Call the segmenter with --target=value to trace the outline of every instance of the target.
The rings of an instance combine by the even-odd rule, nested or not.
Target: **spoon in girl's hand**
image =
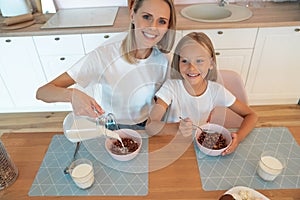
[[[201,128],[200,126],[193,124],[191,125],[199,129],[203,132],[204,132],[211,134],[216,132],[211,130]],[[179,117],[179,119],[184,120],[182,117]]]

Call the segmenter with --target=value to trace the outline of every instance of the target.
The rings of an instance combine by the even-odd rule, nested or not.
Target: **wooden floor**
[[[8,132],[63,132],[62,125],[63,121],[68,112],[37,112],[35,113],[10,113],[0,114],[0,134]],[[259,117],[259,120],[256,127],[281,126],[300,126],[300,105],[294,104],[296,105],[282,105],[260,106],[251,106],[255,110]]]

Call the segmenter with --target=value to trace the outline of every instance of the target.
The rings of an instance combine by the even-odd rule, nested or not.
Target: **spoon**
[[[207,129],[201,128],[200,126],[193,124],[191,125],[199,129],[203,132],[209,133],[210,134],[215,133],[215,131]],[[179,119],[184,120],[182,117],[179,117]]]
[[[70,172],[71,167],[72,169],[72,165],[76,158],[77,153],[80,147],[81,142],[78,142],[77,141],[75,150],[71,164],[64,169],[64,173],[67,174],[71,173]]]

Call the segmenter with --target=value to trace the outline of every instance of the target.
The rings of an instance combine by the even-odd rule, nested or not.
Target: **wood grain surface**
[[[62,130],[62,121],[67,113],[65,112],[58,112],[56,113],[28,113],[0,114],[0,130],[11,133],[6,133],[2,135],[1,139],[14,162],[17,166],[19,170],[19,176],[16,182],[12,185],[4,190],[0,191],[0,200],[25,199],[96,199],[134,199],[160,199],[181,199],[216,200],[226,191],[203,191],[201,184],[194,150],[191,144],[181,157],[171,164],[164,168],[149,173],[149,195],[141,197],[98,197],[28,197],[29,190],[42,161],[53,136]],[[300,105],[279,105],[277,106],[259,106],[251,107],[259,114],[259,121],[256,127],[279,126],[287,126],[299,145],[300,143]],[[300,200],[300,189],[286,189],[282,190],[257,190],[272,200]],[[172,138],[172,136],[158,136],[150,138],[149,143],[149,151],[151,152],[168,143]]]
[[[16,182],[4,190],[0,191],[0,200],[25,199],[96,199],[98,200],[103,199],[107,200],[112,199],[152,199],[150,200],[175,199],[182,200],[187,199],[210,200],[216,200],[225,192],[224,190],[212,191],[204,191],[201,185],[197,163],[194,150],[192,145],[187,149],[181,157],[171,164],[159,170],[149,172],[149,190],[148,195],[144,196],[108,197],[107,196],[83,197],[72,196],[66,197],[29,197],[28,194],[29,190],[42,161],[53,136],[58,133],[7,133],[2,135],[1,139],[14,162],[19,170],[19,176]],[[281,189],[279,190],[257,190],[272,200],[300,200],[300,189]],[[171,138],[171,136],[157,136],[149,139],[149,146],[151,152],[152,150],[152,146],[165,145]],[[290,127],[289,130],[293,133],[299,145],[300,141],[299,132],[300,134],[300,126],[296,127]],[[151,164],[151,158],[149,162]]]
[[[62,124],[65,117],[69,112],[36,112],[34,113],[0,113],[0,133],[11,132],[63,132]],[[255,106],[250,106],[255,110],[259,117],[257,127],[282,126],[291,127],[296,126],[300,126],[300,106],[295,104],[296,105],[277,105]]]

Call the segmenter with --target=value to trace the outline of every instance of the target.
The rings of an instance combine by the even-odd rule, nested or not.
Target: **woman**
[[[166,57],[163,53],[168,53],[172,48],[175,38],[175,33],[176,17],[173,2],[172,0],[134,0],[130,14],[131,22],[128,34],[111,38],[106,44],[99,47],[87,55],[66,72],[59,76],[54,80],[39,88],[36,95],[37,99],[47,102],[71,102],[75,115],[88,116],[94,118],[105,113],[113,113],[119,123],[124,124],[131,125],[143,123],[147,118],[149,111],[149,107],[153,104],[153,95],[165,80],[168,70],[168,61]],[[93,87],[98,89],[99,97],[96,99],[77,88],[68,88],[76,83],[83,88]]]

